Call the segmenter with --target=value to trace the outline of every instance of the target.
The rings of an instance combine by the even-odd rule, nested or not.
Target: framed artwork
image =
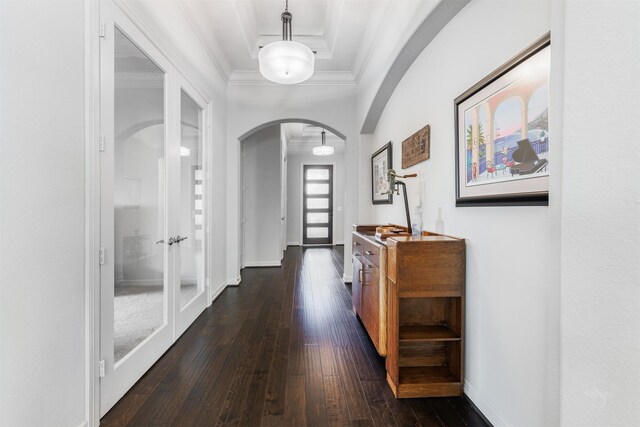
[[[393,195],[389,190],[387,178],[387,172],[392,166],[392,143],[389,142],[373,154],[371,160],[372,182],[372,204],[391,204],[393,201]]]
[[[550,159],[549,154],[549,98],[550,34],[548,33],[454,100],[455,120],[455,156],[456,206],[509,206],[548,205]]]
[[[429,159],[430,157],[430,125],[427,125],[402,142],[402,168],[405,169]]]

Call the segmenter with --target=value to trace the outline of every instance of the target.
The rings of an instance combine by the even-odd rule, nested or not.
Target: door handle
[[[164,243],[164,239],[157,241],[156,244],[160,244]]]
[[[365,254],[370,256],[374,254],[372,251],[368,250],[364,252],[366,253]]]
[[[176,237],[174,243],[180,243],[180,242],[185,240],[189,237],[182,237],[179,235],[177,236]]]
[[[178,242],[173,238],[175,237],[170,237],[167,243],[167,244],[171,246],[172,245]]]

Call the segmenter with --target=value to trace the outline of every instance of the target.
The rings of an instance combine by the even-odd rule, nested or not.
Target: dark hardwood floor
[[[305,248],[289,247],[281,268],[250,268],[243,270],[241,286],[227,288],[167,352],[101,421],[101,425],[174,426],[210,426],[215,425],[262,426],[485,426],[483,419],[465,398],[395,399],[386,382],[384,359],[378,356],[363,327],[352,311],[349,286],[342,283],[343,248]]]

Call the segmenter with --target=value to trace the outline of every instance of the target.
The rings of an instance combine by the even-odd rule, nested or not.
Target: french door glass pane
[[[329,178],[329,170],[327,169],[307,169],[307,174],[306,178],[310,180],[328,180]]]
[[[320,223],[327,224],[329,221],[329,214],[327,213],[307,213],[307,223],[309,224],[313,224]]]
[[[307,188],[307,194],[314,195],[321,195],[328,194],[329,192],[329,184],[319,183],[308,183],[306,184]]]
[[[327,209],[329,206],[329,199],[327,198],[307,198],[307,208],[310,209]]]
[[[114,154],[114,195],[115,239],[114,260],[115,264],[114,315],[114,361],[120,360],[165,322],[164,315],[164,244],[158,242],[164,239],[165,165],[164,72],[121,32],[115,29]]]
[[[179,243],[181,261],[180,266],[180,306],[183,307],[200,293],[204,288],[203,245],[203,196],[202,192],[203,180],[202,141],[202,111],[199,107],[185,92],[181,90],[181,130],[180,163],[180,212],[179,235],[188,238]]]
[[[328,228],[326,227],[308,227],[307,230],[307,237],[310,238],[327,238],[328,236]]]

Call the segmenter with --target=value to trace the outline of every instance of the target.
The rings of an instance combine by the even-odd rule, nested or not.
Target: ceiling
[[[311,124],[303,123],[284,123],[282,127],[287,140],[287,151],[293,153],[305,152],[306,151],[311,152],[312,147],[321,144],[321,134],[322,128]],[[326,140],[326,144],[334,147],[337,153],[344,152],[345,141],[327,130],[325,136]]]
[[[338,83],[357,83],[383,30],[394,0],[289,0],[289,10],[293,15],[292,26],[293,40],[303,43],[317,52],[314,80]],[[281,14],[284,10],[284,0],[181,0],[180,5],[223,75],[231,84],[254,83],[262,79],[258,71],[257,55],[259,47],[282,38]],[[410,3],[415,0],[402,0]]]

